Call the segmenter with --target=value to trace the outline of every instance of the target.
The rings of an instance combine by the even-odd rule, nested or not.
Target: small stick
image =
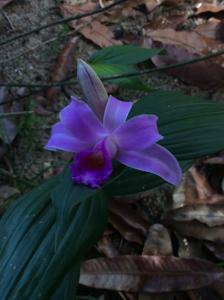
[[[35,112],[33,111],[24,111],[20,112],[16,112],[6,113],[0,114],[0,119],[3,118],[7,117],[11,117],[23,115],[33,114]]]

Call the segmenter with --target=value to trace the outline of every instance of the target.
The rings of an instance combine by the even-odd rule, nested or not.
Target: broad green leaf
[[[82,201],[79,206],[69,227],[61,240],[55,253],[41,277],[30,295],[30,299],[38,299],[38,297],[42,300],[49,299],[58,284],[63,277],[69,270],[71,266],[77,264],[84,256],[99,238],[105,228],[106,222],[106,201],[102,194],[99,190],[93,197],[90,197]]]
[[[0,269],[1,273],[0,284],[0,289],[1,299],[3,300],[8,298],[13,299],[12,293],[21,279],[21,275],[26,267],[27,263],[31,260],[33,255],[38,247],[49,247],[49,242],[48,235],[52,235],[52,227],[55,218],[53,210],[49,208],[50,200],[50,194],[53,188],[57,185],[59,177],[55,177],[29,193],[21,197],[9,208],[0,221],[0,243],[1,247],[0,252]],[[51,255],[51,253],[42,252],[42,256],[40,256],[39,265],[42,260],[43,264],[42,266],[44,269],[44,260],[48,254]],[[17,299],[21,299],[19,296]]]
[[[53,205],[55,207],[56,215],[56,227],[57,227],[55,239],[56,248],[60,240],[63,236],[71,222],[74,216],[79,204],[86,199],[96,194],[97,190],[89,188],[86,186],[75,185],[71,178],[70,170],[70,166],[65,168],[65,169],[61,177],[61,180],[57,187],[53,191],[51,196]]]
[[[151,58],[156,55],[162,52],[164,50],[162,49],[150,49],[137,46],[129,45],[124,45],[122,46],[111,46],[103,49],[96,52],[90,57],[89,62],[95,64],[115,64],[120,65],[118,64],[127,65],[133,65],[144,61]]]
[[[0,288],[1,300],[33,299],[48,300],[53,296],[55,299],[66,300],[74,299],[75,295],[75,282],[78,283],[79,267],[80,261],[94,244],[100,236],[106,224],[106,202],[102,193],[100,190],[92,190],[92,194],[86,192],[86,188],[82,186],[72,188],[67,181],[71,194],[64,195],[58,191],[59,185],[66,193],[64,180],[69,178],[65,175],[56,177],[17,200],[6,213],[0,221],[0,267],[1,271]],[[55,238],[58,234],[58,242],[56,250],[55,248]],[[52,206],[51,194],[54,199],[55,207]],[[57,212],[57,208],[63,210],[63,215]],[[60,200],[69,203],[63,203],[59,205]],[[51,192],[57,188],[58,193]],[[68,212],[63,208],[69,208]]]
[[[130,73],[132,73],[136,71],[136,67],[128,65],[108,64],[96,63],[92,63],[90,64],[100,78],[105,77],[115,76]],[[116,84],[120,86],[132,89],[140,90],[144,91],[148,91],[151,89],[141,81],[139,77],[135,76],[137,77],[126,77],[118,79],[108,80],[107,82],[111,83],[112,84]]]
[[[155,114],[159,116],[158,126],[160,131],[164,138],[161,144],[172,152],[176,156],[184,170],[190,167],[194,160],[224,149],[224,105],[219,103],[214,103],[195,97],[187,96],[181,93],[174,92],[154,91],[146,96],[134,105],[129,117],[141,114]],[[160,185],[163,181],[155,175],[126,168],[116,181],[107,187],[107,192],[111,194],[123,195],[135,193],[144,191]]]

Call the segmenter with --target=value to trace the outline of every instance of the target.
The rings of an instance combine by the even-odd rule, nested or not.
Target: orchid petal
[[[77,71],[77,78],[85,100],[91,108],[101,121],[103,120],[104,111],[105,109],[108,98],[108,95],[105,88],[104,88],[103,84],[93,69],[86,63],[82,60],[80,59],[78,60]]]
[[[120,152],[117,158],[120,162],[129,167],[139,170],[155,174],[159,176],[173,185],[177,185],[180,181],[182,177],[182,172],[178,162],[176,159],[168,150],[161,146],[156,144],[144,150],[138,151],[120,151]]]
[[[85,102],[77,100],[75,97],[72,97],[71,103],[63,109],[60,113],[60,119],[63,126],[71,132],[74,138],[78,139],[83,142],[93,145],[97,143],[99,140],[105,136],[106,132],[102,125],[96,116]]]
[[[53,126],[52,130],[52,134],[46,146],[45,145],[45,149],[52,150],[61,150],[75,153],[81,151],[90,146],[86,143],[82,143],[81,141],[74,138],[70,131],[65,128],[64,127],[61,123],[57,123]]]
[[[159,133],[157,126],[157,121],[158,117],[154,115],[142,115],[133,118],[129,120],[114,132],[114,137],[115,141],[122,150],[129,150],[131,151],[145,149],[162,139],[162,137]]]
[[[110,132],[116,129],[122,125],[125,122],[128,115],[134,103],[130,102],[121,101],[112,96],[109,97],[109,98],[106,106],[104,115],[103,122],[104,127],[110,131]]]
[[[72,179],[77,183],[84,184],[94,188],[98,188],[102,184],[108,179],[112,172],[112,161],[108,152],[105,145],[105,142],[102,142],[93,149],[85,150],[77,154],[72,165],[71,164],[71,169]]]

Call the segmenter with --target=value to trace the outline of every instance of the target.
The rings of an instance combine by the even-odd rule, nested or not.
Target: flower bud
[[[94,112],[101,121],[103,120],[103,117],[106,104],[108,99],[108,95],[105,88],[104,87],[102,82],[99,78],[95,72],[87,63],[80,59],[78,59],[77,72],[77,77],[84,99]]]

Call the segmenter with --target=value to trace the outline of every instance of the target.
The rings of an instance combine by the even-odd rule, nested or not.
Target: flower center
[[[86,157],[86,161],[85,163],[87,168],[94,170],[101,168],[104,166],[104,158],[102,152],[99,151],[99,152],[92,153],[88,156]]]

